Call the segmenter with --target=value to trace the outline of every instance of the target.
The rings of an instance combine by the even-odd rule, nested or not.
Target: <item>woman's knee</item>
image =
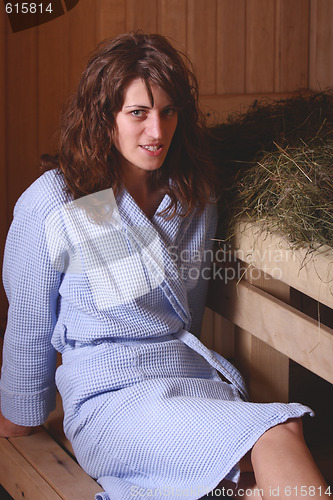
[[[290,419],[283,423],[277,425],[271,428],[264,433],[259,439],[252,449],[251,459],[254,451],[262,446],[267,445],[272,447],[275,442],[277,445],[290,442],[291,445],[295,440],[304,442],[303,431],[303,427],[301,419],[297,418],[293,419]]]

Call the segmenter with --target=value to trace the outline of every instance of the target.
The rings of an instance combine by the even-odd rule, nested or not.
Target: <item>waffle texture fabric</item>
[[[85,471],[98,480],[105,491],[95,497],[100,500],[128,500],[132,498],[178,498],[197,499],[213,489],[225,477],[237,483],[239,476],[238,462],[266,430],[292,417],[299,417],[312,410],[297,403],[256,404],[249,402],[241,375],[227,360],[207,348],[198,340],[211,264],[211,246],[216,224],[216,208],[210,203],[202,213],[195,211],[188,217],[176,216],[169,220],[158,213],[168,206],[169,199],[166,194],[155,216],[150,221],[125,189],[115,198],[110,189],[74,202],[65,195],[63,178],[53,170],[42,175],[18,200],[6,244],[3,278],[10,305],[4,345],[1,385],[1,406],[4,416],[18,424],[32,426],[43,423],[54,406],[57,386],[63,399],[65,433],[72,443],[77,459]],[[61,351],[63,363],[56,371],[56,351]]]

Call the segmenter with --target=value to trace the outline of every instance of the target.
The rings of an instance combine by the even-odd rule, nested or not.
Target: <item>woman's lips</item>
[[[158,156],[162,153],[163,147],[163,145],[156,145],[149,144],[145,145],[140,145],[140,148],[144,150],[149,156]]]

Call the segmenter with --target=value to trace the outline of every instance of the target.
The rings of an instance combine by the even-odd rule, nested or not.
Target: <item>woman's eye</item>
[[[138,118],[144,117],[145,113],[145,111],[143,110],[138,110],[140,109],[131,111],[131,114],[136,117],[140,117]]]
[[[170,117],[175,115],[176,113],[177,115],[177,111],[176,108],[166,108],[168,109],[164,110],[164,114],[167,116],[171,116]]]

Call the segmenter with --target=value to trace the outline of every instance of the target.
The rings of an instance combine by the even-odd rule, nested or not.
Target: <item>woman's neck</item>
[[[127,190],[132,197],[140,208],[147,216],[150,220],[152,218],[161,202],[165,194],[164,190],[158,187],[152,185],[150,181],[150,177],[148,172],[144,172],[137,176],[125,176],[123,182]]]

